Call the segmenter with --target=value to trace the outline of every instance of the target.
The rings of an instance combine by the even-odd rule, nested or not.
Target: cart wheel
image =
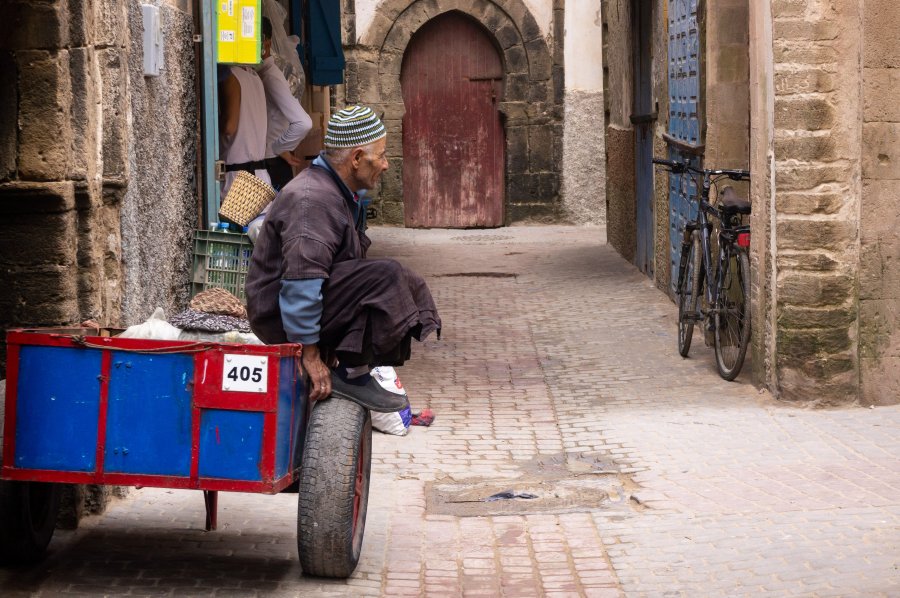
[[[52,483],[9,481],[0,481],[0,563],[5,564],[23,565],[39,561],[43,556],[54,532],[60,505],[60,485]]]
[[[316,402],[307,429],[299,481],[298,520],[297,536],[299,557],[304,573],[315,576],[342,578],[349,577],[356,567],[361,551],[366,515],[371,463],[372,425],[368,410],[351,401],[335,398]]]

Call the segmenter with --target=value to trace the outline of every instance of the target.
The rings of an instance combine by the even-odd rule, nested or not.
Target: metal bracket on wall
[[[705,144],[691,144],[678,139],[663,131],[662,136],[666,143],[681,151],[695,155],[703,155],[705,148]]]

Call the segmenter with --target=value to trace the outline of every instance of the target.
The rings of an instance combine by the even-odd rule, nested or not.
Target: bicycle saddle
[[[720,209],[727,212],[742,214],[751,214],[751,203],[739,196],[731,186],[725,186],[722,191],[719,202]]]

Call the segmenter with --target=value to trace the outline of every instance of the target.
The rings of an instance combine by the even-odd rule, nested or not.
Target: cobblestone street
[[[458,596],[899,596],[900,588],[900,406],[810,411],[781,403],[749,383],[750,361],[735,383],[718,377],[712,353],[697,334],[688,360],[677,356],[674,303],[606,244],[603,228],[523,226],[489,230],[370,229],[374,255],[395,257],[426,276],[443,318],[444,335],[413,346],[413,359],[399,371],[415,410],[430,407],[437,415],[432,427],[413,427],[406,438],[376,434],[370,500],[362,558],[352,579],[337,581],[303,578],[296,555],[296,495],[219,494],[219,531],[204,532],[204,503],[200,492],[143,488],[112,504],[105,514],[86,519],[77,531],[56,531],[45,562],[29,570],[0,570],[0,596],[18,596]],[[527,492],[537,497],[485,502],[480,499],[502,491]]]

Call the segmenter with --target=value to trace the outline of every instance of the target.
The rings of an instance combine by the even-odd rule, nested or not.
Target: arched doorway
[[[412,37],[404,55],[401,72],[401,84],[405,110],[403,121],[403,188],[405,225],[409,227],[494,227],[503,225],[505,153],[504,134],[497,105],[501,99],[503,83],[503,66],[497,50],[485,30],[475,21],[458,12],[448,12],[424,24]]]

